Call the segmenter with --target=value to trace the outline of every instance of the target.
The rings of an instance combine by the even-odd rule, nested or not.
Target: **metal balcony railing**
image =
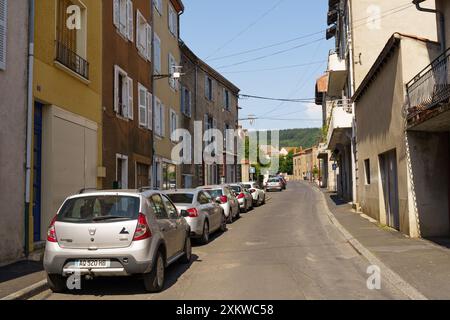
[[[337,100],[332,100],[332,108],[341,108],[346,112],[350,114],[352,114],[352,105],[351,100],[347,99],[335,99]]]
[[[86,79],[89,79],[89,63],[84,59],[68,48],[62,43],[56,40],[56,61],[57,61],[74,72]]]
[[[415,76],[412,80],[407,83],[407,96],[408,100],[407,111],[407,118],[410,119],[423,112],[426,112],[443,103],[448,103],[450,98],[449,70],[450,48],[441,55]]]

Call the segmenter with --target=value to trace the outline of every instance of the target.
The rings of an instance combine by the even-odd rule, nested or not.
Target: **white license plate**
[[[102,268],[108,268],[111,266],[111,262],[110,260],[102,259],[83,259],[81,260],[76,260],[75,263],[75,267],[78,268],[97,268],[95,269]]]

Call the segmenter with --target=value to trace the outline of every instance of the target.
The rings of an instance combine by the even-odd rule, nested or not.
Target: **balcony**
[[[338,144],[347,144],[351,143],[351,136],[353,116],[351,103],[347,100],[334,100],[333,103],[331,114],[329,121],[327,137],[327,148],[330,150],[334,150]]]
[[[441,55],[432,62],[411,80],[407,85],[407,107],[406,112],[407,126],[409,130],[440,132],[438,131],[450,131],[450,96],[449,69],[450,47],[445,53]]]
[[[338,54],[334,52],[330,52],[328,62],[328,72],[329,76],[328,83],[328,93],[327,91],[328,96],[333,97],[341,96],[343,88],[344,88],[347,78],[348,71],[346,65],[346,61],[340,58]]]
[[[84,59],[66,47],[62,42],[56,41],[56,61],[69,69],[77,74],[87,80],[89,79],[89,63]]]

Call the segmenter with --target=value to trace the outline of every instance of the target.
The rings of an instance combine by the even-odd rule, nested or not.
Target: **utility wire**
[[[320,61],[314,61],[307,63],[283,66],[270,68],[260,69],[247,70],[237,71],[226,71],[220,73],[227,74],[248,73],[256,72],[271,71],[282,70],[308,66],[319,64],[323,64],[323,63],[327,62],[327,60],[324,60]]]
[[[232,38],[217,49],[204,60],[207,60],[212,57],[238,38],[254,26],[263,19],[269,14],[282,4],[285,0],[279,0],[277,3],[268,10],[261,15],[261,16],[251,23],[248,26],[238,33]]]
[[[245,98],[257,99],[264,100],[276,101],[291,102],[308,102],[313,101],[316,99],[314,98],[304,98],[294,99],[276,98],[266,97],[256,96],[252,95],[240,94],[240,97]]]

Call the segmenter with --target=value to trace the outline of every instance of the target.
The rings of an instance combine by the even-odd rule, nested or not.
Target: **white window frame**
[[[140,83],[138,83],[138,96],[139,124],[140,127],[148,128],[149,126],[148,121],[149,123],[149,118],[148,111],[149,113],[148,104],[148,92],[147,88]],[[144,99],[142,102],[142,98]]]
[[[162,10],[162,0],[153,0],[154,6],[156,9],[156,10],[161,17],[163,13]]]
[[[174,135],[174,132],[178,129],[179,125],[179,120],[178,115],[173,108],[170,108],[169,117],[170,134],[170,138],[172,142],[179,142],[180,139]]]
[[[114,110],[119,117],[131,120],[133,120],[133,80],[129,77],[127,73],[117,65],[115,65],[114,70]],[[119,84],[120,76],[122,77],[122,81],[125,81],[125,83],[122,83],[122,91],[123,89],[122,96],[124,101],[121,102],[126,102],[126,105],[119,105]]]
[[[176,70],[177,63],[174,57],[170,52],[168,55],[168,74],[171,75],[173,75]],[[178,88],[178,79],[176,79],[172,76],[170,76],[168,79],[170,87],[175,90],[179,89]]]
[[[159,98],[155,97],[154,96],[155,104],[155,116],[154,114],[155,120],[155,124],[154,133],[158,136],[162,138],[165,137],[166,133],[166,126],[165,121],[166,117],[165,113],[165,107]]]
[[[178,38],[178,17],[177,13],[171,3],[169,1],[168,6],[168,27],[171,34],[176,38]]]
[[[147,60],[148,48],[148,34],[147,36],[148,29],[148,25],[147,21],[140,11],[136,9],[136,49],[137,47],[139,53],[143,58]]]
[[[125,39],[132,42],[134,41],[134,17],[133,2],[130,0],[113,0],[113,23],[121,36]]]
[[[7,38],[8,28],[8,1],[6,0],[0,0],[0,26],[4,32],[0,34],[0,44],[2,44],[0,47],[1,52],[0,53],[0,70],[6,70],[7,52],[7,42],[8,36]]]
[[[157,74],[161,74],[162,69],[161,58],[161,40],[156,32],[154,34],[153,47],[154,45],[154,73]]]

